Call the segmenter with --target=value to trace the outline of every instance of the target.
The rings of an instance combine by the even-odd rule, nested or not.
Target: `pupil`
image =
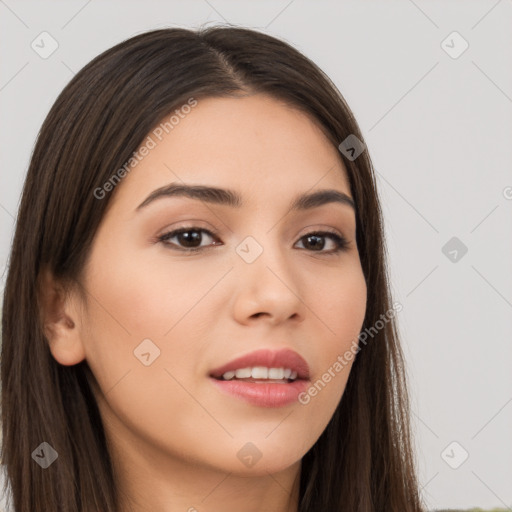
[[[178,236],[180,243],[185,242],[182,244],[188,247],[195,247],[194,242],[199,242],[199,245],[201,240],[201,236],[199,232],[197,231],[187,231],[179,234],[178,235]]]
[[[315,246],[320,249],[323,249],[325,242],[322,237],[321,237],[317,235],[311,235],[307,236],[307,238],[308,244],[311,239],[315,240],[316,241],[311,244],[314,249],[315,247]]]

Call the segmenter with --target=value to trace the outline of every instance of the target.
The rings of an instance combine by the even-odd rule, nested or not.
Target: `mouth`
[[[210,372],[209,376],[218,389],[227,394],[256,406],[265,407],[280,407],[297,402],[298,395],[307,389],[309,382],[309,367],[306,361],[294,351],[289,349],[285,349],[278,351],[260,350],[238,358]]]

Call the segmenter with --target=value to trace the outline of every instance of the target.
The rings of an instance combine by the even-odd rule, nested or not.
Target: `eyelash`
[[[329,251],[320,250],[318,251],[312,250],[309,252],[324,254],[329,256],[333,256],[348,249],[349,245],[348,241],[337,233],[327,230],[322,231],[313,231],[302,236],[299,240],[314,235],[323,237],[326,236],[330,237],[336,243],[336,248]],[[189,226],[180,228],[163,234],[158,237],[157,240],[167,246],[173,245],[168,242],[169,239],[186,232],[203,232],[215,239],[219,238],[209,230],[204,228],[200,228],[196,226]],[[208,246],[193,248],[180,248],[170,247],[171,249],[187,253],[197,253],[206,249],[213,247],[213,245]],[[222,244],[214,244],[218,246]]]

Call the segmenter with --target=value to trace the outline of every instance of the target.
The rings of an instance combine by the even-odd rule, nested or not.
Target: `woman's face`
[[[310,202],[307,208],[290,208],[296,197],[329,189],[352,197],[340,155],[308,116],[267,96],[257,95],[242,98],[202,99],[170,129],[150,134],[156,144],[117,186],[113,199],[97,232],[83,279],[89,301],[78,323],[81,351],[99,384],[98,401],[106,431],[115,447],[138,465],[182,461],[231,473],[263,474],[276,472],[299,462],[324,430],[342,397],[352,362],[335,372],[335,364],[358,338],[366,308],[366,287],[356,243],[355,210],[345,201]],[[212,371],[239,357],[261,349],[296,351],[309,365],[309,381],[300,389],[307,389],[320,380],[315,397],[281,401],[275,396],[286,386],[286,396],[297,394],[297,384],[278,382],[272,384],[237,382],[248,392],[256,386],[267,386],[268,398],[242,398],[225,391],[233,382],[221,384],[210,376]],[[180,195],[162,195],[140,206],[153,191],[174,184],[230,189],[241,198],[238,206],[218,201],[225,194],[211,194],[202,200]],[[186,227],[188,232],[158,240],[164,234]],[[337,252],[337,235],[346,239],[346,247]],[[66,364],[77,363],[61,355]],[[309,235],[326,231],[336,234]],[[330,379],[321,377],[330,370]]]

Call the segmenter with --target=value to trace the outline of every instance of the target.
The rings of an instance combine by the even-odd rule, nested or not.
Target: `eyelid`
[[[161,230],[159,235],[158,233],[153,241],[157,241],[163,236],[168,234],[172,232],[184,230],[199,230],[209,232],[213,236],[220,238],[220,231],[214,227],[210,224],[203,221],[194,219],[183,221],[166,227]]]

